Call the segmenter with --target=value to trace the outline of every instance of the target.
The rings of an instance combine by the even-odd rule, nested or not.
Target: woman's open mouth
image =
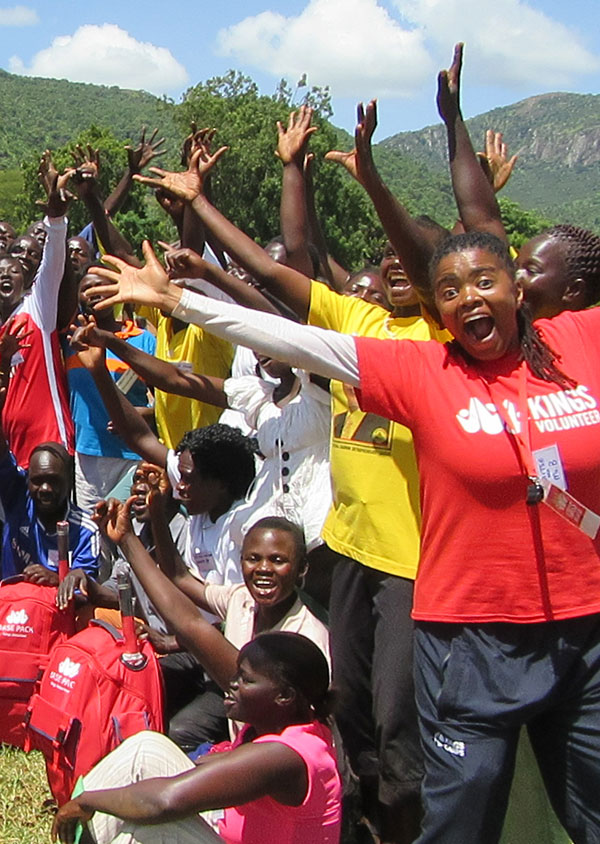
[[[494,329],[495,323],[492,317],[487,315],[482,314],[470,318],[462,324],[466,333],[469,337],[477,342],[481,342],[487,339],[492,333]]]

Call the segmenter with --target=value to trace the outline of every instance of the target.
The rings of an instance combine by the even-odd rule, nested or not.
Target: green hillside
[[[571,222],[600,230],[600,96],[559,93],[536,96],[506,107],[494,109],[467,121],[475,147],[482,148],[485,130],[491,128],[503,132],[511,152],[520,154],[517,169],[502,195],[530,209],[536,209],[553,220]],[[416,164],[422,168],[424,190],[438,178],[446,185],[447,176],[446,129],[440,124],[416,132],[400,133],[381,142],[377,148],[382,168],[389,178],[392,188],[400,195]]]
[[[4,116],[0,130],[0,217],[23,222],[32,209],[31,181],[35,171],[35,157],[45,148],[59,150],[93,125],[97,134],[109,129],[117,144],[138,138],[141,126],[157,127],[166,140],[166,165],[176,164],[182,137],[190,117],[220,126],[220,141],[231,145],[226,162],[219,166],[215,184],[224,198],[223,209],[261,241],[276,231],[280,171],[271,157],[275,119],[285,119],[286,97],[261,97],[253,81],[233,72],[189,90],[185,102],[176,105],[143,92],[57,80],[20,77],[0,70],[0,107]],[[520,154],[516,172],[503,194],[506,206],[521,213],[511,200],[554,221],[569,221],[600,230],[600,95],[546,94],[485,113],[467,121],[476,146],[481,146],[486,128],[503,131],[511,151]],[[447,168],[445,131],[442,124],[392,136],[375,146],[375,156],[385,180],[413,213],[426,214],[449,226],[457,216]],[[381,233],[361,192],[331,165],[317,164],[318,203],[331,242],[341,244],[345,259],[353,264],[372,255]],[[318,158],[331,146],[350,149],[353,140],[348,133],[319,118],[321,129],[312,142]],[[241,206],[241,185],[254,178],[250,219]],[[229,201],[224,195],[224,178],[238,180]],[[24,205],[23,192],[29,197]]]
[[[144,92],[58,80],[15,76],[0,69],[0,112],[3,117],[0,127],[0,169],[19,167],[24,156],[47,148],[54,149],[63,145],[91,124],[109,128],[120,139],[136,139],[142,125],[159,126],[170,145],[175,142],[179,144],[179,135],[173,120],[174,106]]]

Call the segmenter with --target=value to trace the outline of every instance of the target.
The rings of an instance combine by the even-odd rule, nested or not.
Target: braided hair
[[[570,278],[581,278],[585,284],[585,306],[588,307],[596,303],[600,298],[600,237],[587,229],[568,224],[559,224],[543,232],[543,236],[558,240],[566,245],[564,256]]]
[[[534,375],[542,380],[555,383],[564,389],[574,388],[577,383],[558,368],[557,364],[558,356],[544,340],[532,321],[528,306],[524,304],[517,311],[517,322],[521,352],[520,359],[526,361]],[[472,249],[483,249],[498,257],[514,280],[515,268],[506,243],[493,234],[479,231],[471,231],[466,233],[448,237],[439,244],[432,257],[430,264],[430,294],[433,298],[433,281],[436,269],[442,258],[450,254],[463,252]],[[450,345],[453,351],[464,355],[464,350],[455,339]]]

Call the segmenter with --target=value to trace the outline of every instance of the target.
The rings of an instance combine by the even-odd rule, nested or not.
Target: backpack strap
[[[118,629],[108,622],[100,619],[92,619],[90,622],[90,626],[99,627],[107,631],[111,635],[115,642],[120,643],[124,641],[123,635],[119,631]]]

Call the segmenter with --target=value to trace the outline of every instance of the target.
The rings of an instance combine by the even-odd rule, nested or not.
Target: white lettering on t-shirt
[[[541,433],[557,432],[575,428],[600,424],[600,413],[597,400],[585,385],[581,385],[571,390],[559,390],[551,393],[529,397],[527,401],[530,418]],[[491,402],[485,403],[476,397],[472,397],[467,408],[460,410],[455,416],[465,432],[471,434],[482,432],[493,435],[501,433],[506,427],[504,419],[509,422],[511,430],[520,433],[520,415],[512,402],[506,399],[502,402],[503,414],[499,413],[498,408]]]

